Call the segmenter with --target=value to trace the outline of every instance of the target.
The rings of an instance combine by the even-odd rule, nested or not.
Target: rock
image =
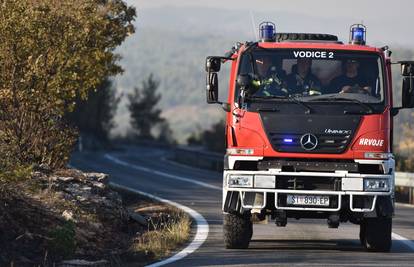
[[[42,173],[50,173],[51,171],[51,169],[49,165],[44,163],[43,163],[39,165],[37,165],[37,164],[33,166],[33,170],[36,171],[38,171]]]
[[[106,184],[107,184],[109,176],[107,174],[101,173],[85,173],[85,174],[89,180],[96,181]]]
[[[37,178],[38,179],[42,177],[43,177],[43,173],[42,173],[39,171],[33,171],[31,175],[33,178]]]
[[[92,181],[92,185],[95,187],[102,189],[105,189],[106,185],[105,184],[100,182]]]
[[[58,265],[64,267],[83,266],[109,266],[109,265],[108,261],[104,260],[94,261],[89,261],[77,259],[72,260],[62,261],[60,265]]]
[[[62,217],[67,221],[74,221],[73,217],[73,213],[71,211],[67,210],[65,210],[64,212],[63,210]]]
[[[84,202],[88,199],[82,196],[76,196],[76,199],[81,202]]]
[[[74,177],[57,177],[56,176],[57,180],[65,182],[73,181],[74,179]]]
[[[165,211],[169,209],[170,208],[164,205],[154,205],[152,206],[147,206],[135,209],[135,212],[143,213],[148,212],[158,212]]]
[[[148,225],[148,223],[147,219],[139,214],[134,212],[130,210],[129,211],[129,217],[140,224],[146,226]]]

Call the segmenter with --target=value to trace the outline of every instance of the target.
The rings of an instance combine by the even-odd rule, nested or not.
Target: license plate
[[[317,206],[329,206],[329,197],[327,196],[304,195],[303,195],[287,195],[287,204],[292,205],[298,205]]]

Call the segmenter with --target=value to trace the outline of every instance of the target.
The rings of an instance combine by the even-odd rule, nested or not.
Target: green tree
[[[121,0],[0,0],[0,63],[0,125],[0,169],[11,168],[16,165],[29,165],[35,163],[47,163],[54,167],[62,167],[66,165],[74,135],[63,122],[62,118],[67,109],[72,111],[76,98],[86,98],[90,88],[95,88],[108,76],[120,73],[122,69],[117,63],[118,57],[113,51],[133,30],[132,22],[135,17],[135,10],[127,5]]]
[[[161,115],[162,110],[156,107],[160,100],[161,96],[157,91],[159,85],[159,81],[154,78],[151,73],[148,78],[142,82],[141,87],[135,87],[132,93],[128,95],[129,105],[128,103],[128,108],[130,112],[131,120],[131,125],[135,134],[139,137],[145,139],[152,139],[154,138],[151,132],[152,129],[159,124],[165,122]]]
[[[176,144],[176,140],[174,139],[174,135],[172,130],[168,122],[169,121],[164,120],[164,121],[160,123],[159,128],[159,132],[157,140],[162,143],[173,145],[171,144]]]
[[[187,140],[188,145],[201,145],[210,151],[222,153],[226,152],[225,151],[225,120],[220,120],[220,121],[212,125],[211,129],[205,130],[198,134],[192,134]]]
[[[76,101],[76,105],[74,111],[68,114],[68,118],[72,124],[73,124],[77,127],[81,134],[86,134],[105,142],[108,141],[110,132],[114,125],[113,119],[120,100],[120,97],[116,95],[116,91],[112,83],[109,79],[105,79],[95,90],[90,90],[88,94],[87,100],[81,99],[80,98]]]

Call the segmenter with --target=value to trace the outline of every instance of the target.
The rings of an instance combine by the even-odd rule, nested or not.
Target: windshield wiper
[[[248,96],[247,98],[251,100],[255,100],[260,99],[258,100],[265,99],[280,99],[289,100],[296,104],[303,106],[306,109],[305,114],[310,114],[312,113],[312,109],[306,104],[295,97],[293,96],[279,96],[271,95],[269,96]]]
[[[324,97],[326,98],[321,97],[323,98],[312,99],[314,100],[309,100],[309,102],[314,101],[324,101],[335,102],[335,100],[344,101],[355,103],[361,106],[367,110],[366,114],[371,114],[373,113],[373,109],[369,104],[365,103],[353,98],[337,97]],[[361,114],[361,112],[352,111],[344,110],[344,114]]]
[[[289,99],[287,100],[291,100],[295,103],[302,106],[306,109],[305,114],[310,114],[312,113],[312,109],[306,104],[302,101],[298,100],[295,96],[289,96],[285,98]]]

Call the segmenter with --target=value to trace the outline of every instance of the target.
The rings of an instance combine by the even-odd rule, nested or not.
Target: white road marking
[[[412,250],[414,251],[414,242],[408,239],[393,232],[392,235],[392,237],[393,239],[401,241],[404,245],[408,247]]]
[[[184,258],[195,251],[204,243],[208,236],[209,230],[209,226],[205,218],[200,214],[196,211],[188,207],[172,201],[153,195],[149,193],[134,189],[111,182],[110,185],[113,187],[121,189],[142,195],[153,199],[176,207],[177,208],[182,210],[188,214],[196,221],[197,227],[196,234],[194,238],[190,244],[182,250],[176,254],[162,261],[149,265],[147,267],[156,267],[166,265]]]
[[[223,189],[220,187],[216,186],[189,178],[179,176],[159,171],[140,166],[134,165],[119,159],[111,155],[105,153],[104,157],[120,165],[126,166],[137,170],[146,172],[151,173],[169,178],[182,181],[191,183],[207,188],[220,191]]]

